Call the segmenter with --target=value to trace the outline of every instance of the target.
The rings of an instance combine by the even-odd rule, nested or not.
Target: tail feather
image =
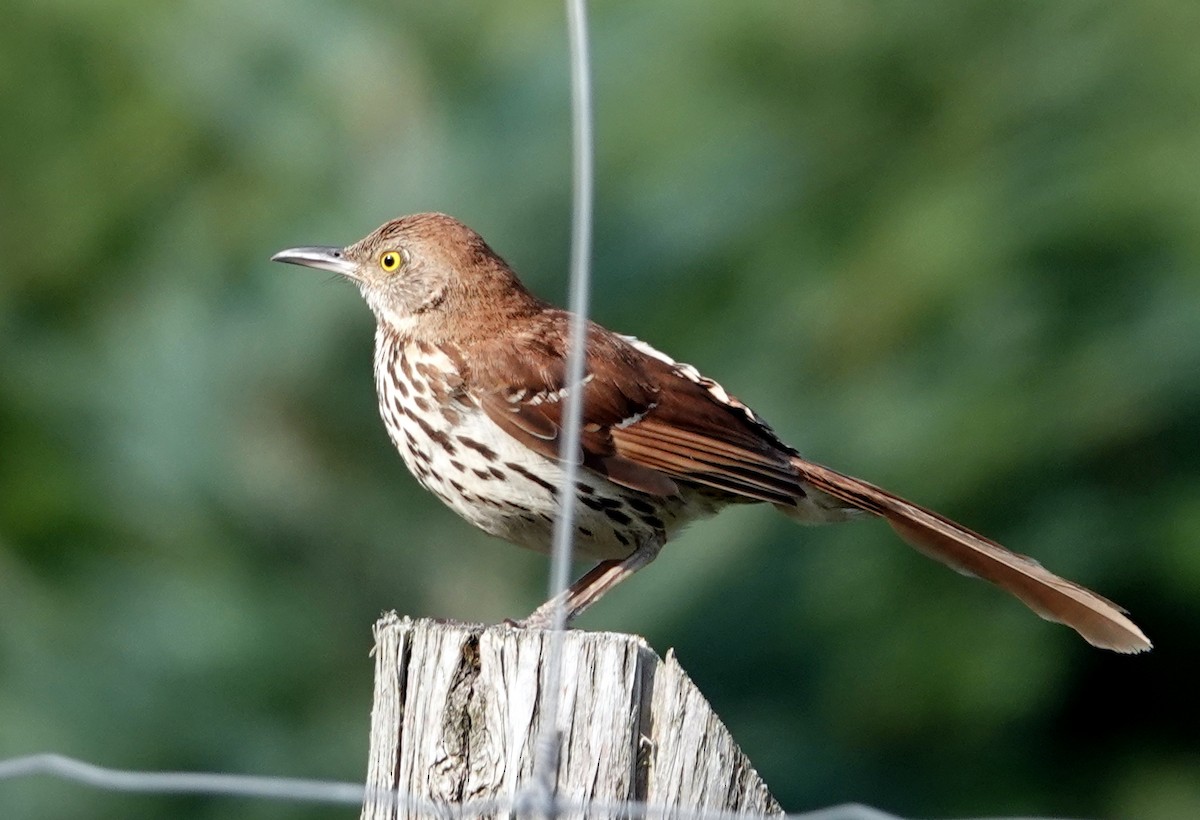
[[[802,478],[811,485],[851,506],[883,517],[904,540],[920,552],[960,572],[988,580],[1015,596],[1041,617],[1073,627],[1091,645],[1124,653],[1134,653],[1151,649],[1151,643],[1119,606],[1085,588],[1051,573],[1031,558],[1014,552],[938,514],[905,500],[871,484],[796,457],[794,463]]]

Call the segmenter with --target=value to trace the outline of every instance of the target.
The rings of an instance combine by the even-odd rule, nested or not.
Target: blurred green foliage
[[[1021,813],[1150,818],[1200,817],[1200,719],[1194,702],[1200,616],[1200,12],[1195,2],[672,2],[593,4],[598,170],[594,309],[600,322],[641,336],[725,382],[807,454],[930,504],[1126,604],[1158,647],[1136,659],[1099,653],[985,585],[960,579],[905,549],[879,525],[801,530],[765,509],[737,510],[691,532],[584,618],[584,627],[642,632],[660,652],[671,645],[789,810],[854,800],[917,816]],[[370,687],[370,622],[383,609],[485,622],[525,613],[544,596],[544,559],[486,539],[416,488],[378,424],[370,369],[372,319],[351,287],[265,260],[281,246],[349,242],[399,213],[445,209],[477,227],[545,297],[562,300],[568,247],[569,131],[564,18],[558,3],[229,2],[12,0],[0,31],[0,740],[0,756],[55,750],[111,766],[359,778],[364,770]],[[3,817],[354,817],[352,810],[223,800],[117,797],[46,781],[0,784]]]

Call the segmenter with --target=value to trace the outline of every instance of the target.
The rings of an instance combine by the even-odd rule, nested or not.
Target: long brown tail
[[[988,580],[1015,596],[1043,618],[1070,626],[1092,645],[1124,653],[1142,652],[1151,648],[1151,642],[1117,605],[1083,587],[1051,573],[1031,558],[1014,552],[938,514],[907,501],[871,484],[796,457],[793,462],[804,480],[820,490],[854,507],[883,517],[900,536],[914,548],[962,573]]]

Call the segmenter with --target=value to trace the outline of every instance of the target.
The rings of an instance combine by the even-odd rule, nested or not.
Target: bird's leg
[[[514,625],[527,628],[546,628],[553,624],[555,611],[560,604],[565,608],[565,623],[568,624],[615,586],[655,559],[662,547],[662,542],[657,538],[652,538],[641,545],[624,560],[613,559],[602,561],[573,583],[569,589],[545,602],[526,618]]]

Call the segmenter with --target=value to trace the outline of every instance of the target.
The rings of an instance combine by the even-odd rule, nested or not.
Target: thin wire
[[[504,812],[555,814],[584,813],[593,816],[643,818],[655,815],[686,817],[695,820],[742,820],[757,816],[742,812],[701,809],[691,811],[634,801],[611,803],[570,800],[546,800],[536,792],[519,794],[515,800],[505,801],[494,798],[472,799],[455,804],[420,799],[391,790],[367,790],[359,783],[278,777],[210,773],[133,771],[102,767],[62,755],[48,753],[0,760],[0,781],[45,775],[110,791],[157,794],[214,795],[350,805],[361,805],[365,797],[390,807],[434,817],[477,817]],[[859,804],[849,804],[802,814],[756,815],[776,820],[902,820],[895,816]]]
[[[548,799],[553,795],[558,761],[559,733],[557,722],[563,634],[566,627],[566,603],[564,594],[568,587],[572,553],[576,496],[574,490],[580,460],[579,446],[583,398],[582,382],[585,374],[592,224],[593,172],[593,133],[586,0],[566,0],[567,22],[570,55],[573,149],[573,184],[569,306],[571,318],[565,385],[567,389],[559,451],[563,472],[559,495],[560,504],[553,532],[549,593],[552,600],[556,600],[548,649],[546,684],[542,696],[540,725],[534,769],[534,781]]]
[[[404,811],[439,818],[470,818],[501,813],[539,813],[549,816],[564,814],[640,818],[665,816],[698,820],[747,820],[759,817],[775,820],[903,820],[897,816],[860,804],[844,804],[804,813],[763,815],[737,811],[659,805],[638,801],[612,803],[546,798],[537,790],[519,793],[515,799],[477,798],[457,803],[437,802],[390,790],[365,789],[361,783],[233,774],[178,772],[151,772],[106,768],[58,754],[46,753],[0,760],[0,782],[45,775],[110,791],[157,794],[213,795],[349,805],[361,805],[365,799]],[[1012,818],[1006,820],[1040,820],[1032,817]]]
[[[231,774],[176,772],[152,772],[114,769],[102,767],[58,754],[47,753],[14,758],[0,761],[0,781],[40,775],[48,775],[111,791],[151,793],[205,794],[360,805],[363,801],[365,790],[362,784],[334,781]]]
[[[568,588],[573,542],[573,521],[577,497],[573,490],[579,467],[579,444],[584,391],[578,388],[584,377],[586,358],[586,333],[589,304],[593,182],[591,90],[587,33],[586,0],[567,0],[568,24],[570,42],[573,138],[573,213],[571,242],[569,306],[571,317],[566,379],[567,391],[559,456],[564,469],[560,491],[560,507],[553,534],[550,594],[557,597]],[[554,612],[553,627],[560,632],[565,628],[566,607],[561,599]]]

